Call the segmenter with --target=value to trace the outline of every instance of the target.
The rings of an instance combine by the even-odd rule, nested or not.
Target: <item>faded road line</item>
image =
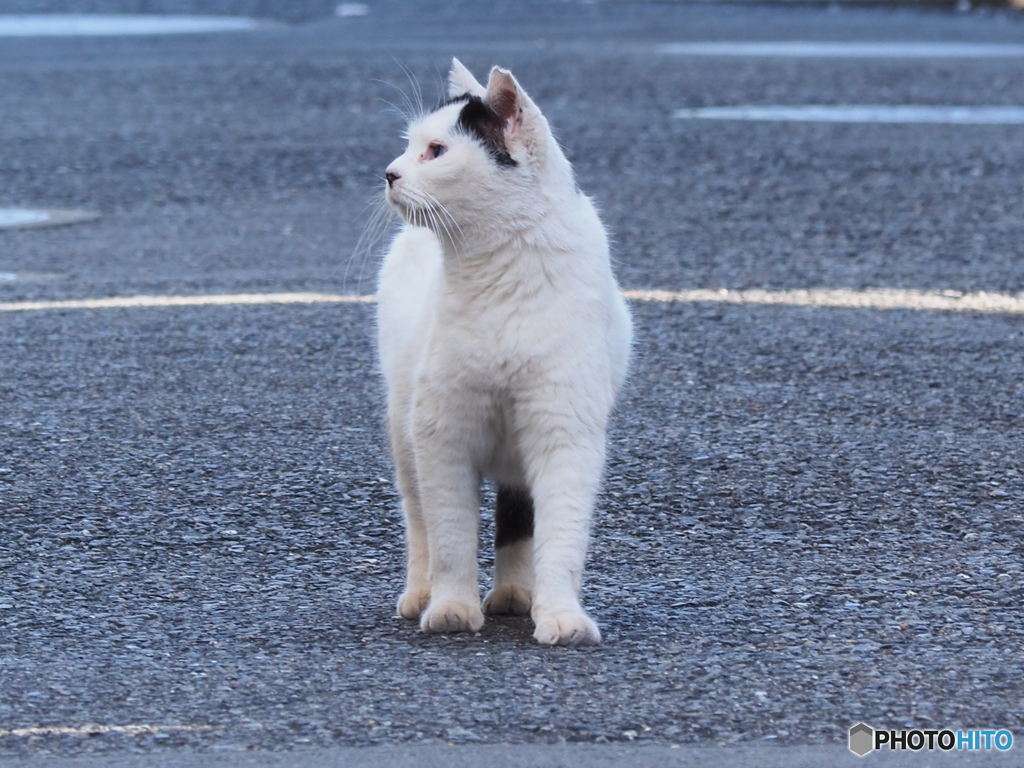
[[[657,46],[657,51],[663,54],[697,56],[808,58],[972,58],[1017,57],[1024,56],[1024,45],[1018,44],[890,42],[838,42],[779,41],[769,42],[670,43]]]
[[[1024,294],[1015,295],[982,292],[966,294],[954,291],[931,292],[918,290],[874,289],[859,291],[845,289],[779,290],[725,290],[698,289],[682,291],[648,290],[627,290],[622,293],[628,300],[650,302],[710,302],[717,303],[887,310],[893,309],[1014,314],[1024,314]],[[272,293],[181,296],[144,296],[0,303],[0,311],[34,311],[64,309],[92,309],[247,305],[338,303],[372,303],[377,300],[371,295],[356,295],[309,293]]]
[[[1024,314],[1024,294],[1014,295],[979,292],[966,294],[953,291],[933,292],[892,289],[874,289],[859,291],[844,289],[791,290],[773,291],[755,289],[742,291],[705,289],[675,292],[654,290],[648,291],[633,290],[622,292],[627,298],[642,301],[669,302],[713,302],[735,304],[774,305],[887,310],[898,309],[929,311],[949,311],[1018,314]]]
[[[789,306],[808,306],[856,309],[911,309],[927,311],[980,312],[1008,314],[1024,314],[1024,294],[974,293],[963,294],[956,291],[908,291],[885,288],[857,291],[842,288],[833,290],[822,289],[789,291],[768,291],[757,289],[738,291],[699,289],[688,291],[624,291],[623,296],[634,301],[679,302],[712,302],[730,304],[769,304]],[[376,301],[377,297],[346,294],[312,293],[242,293],[199,296],[120,296],[103,299],[70,299],[59,301],[14,301],[0,304],[0,312],[33,311],[48,309],[115,309],[141,307],[209,306],[271,304],[368,304]]]
[[[1006,106],[898,105],[802,105],[794,106],[774,105],[694,108],[676,110],[674,116],[678,119],[759,121],[845,123],[974,125],[1024,125],[1024,107]]]
[[[367,303],[376,301],[375,296],[308,293],[272,293],[268,294],[241,294],[178,296],[174,295],[160,296],[141,296],[45,301],[33,301],[0,303],[0,311],[24,311],[58,309],[93,309],[228,305],[306,304],[315,303]]]
[[[97,220],[101,215],[97,212],[77,209],[46,209],[0,208],[0,229],[34,228],[55,226]]]
[[[192,732],[213,730],[218,726],[206,725],[165,725],[143,724],[119,725],[88,724],[80,727],[54,726],[32,727],[9,729],[0,729],[0,737],[14,736],[23,737],[59,735],[76,735],[89,736],[110,733],[132,735],[154,734],[164,732],[176,732],[187,731]]]
[[[229,16],[94,14],[19,14],[15,15],[0,15],[0,37],[107,36],[189,34],[217,32],[233,32],[253,30],[265,25],[253,19]]]

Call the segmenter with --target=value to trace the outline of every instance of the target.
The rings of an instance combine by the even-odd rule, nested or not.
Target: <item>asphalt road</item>
[[[492,619],[477,637],[426,637],[392,614],[402,575],[401,526],[386,447],[369,303],[0,311],[0,762],[36,766],[92,755],[81,765],[425,763],[590,764],[813,765],[851,761],[845,731],[859,720],[880,728],[1009,728],[1020,743],[993,762],[1024,765],[1024,465],[1024,315],[635,302],[635,368],[614,422],[605,490],[598,506],[585,599],[606,639],[597,649],[538,648],[526,619]],[[1024,42],[1024,15],[602,3],[372,4],[368,16],[332,18],[333,3],[220,2],[208,10],[262,15],[279,23],[254,32],[194,37],[0,40],[0,205],[98,210],[99,220],[60,228],[0,231],[0,301],[283,291],[370,293],[380,242],[358,241],[380,192],[382,168],[402,150],[400,106],[413,76],[430,104],[452,54],[480,73],[493,63],[509,65],[547,114],[614,236],[618,275],[625,288],[899,288],[1020,294],[1024,289],[1024,126],[831,125],[676,120],[679,108],[755,104],[1024,105],[1024,57],[973,59],[718,58],[663,55],[657,43],[735,40]],[[879,765],[974,764],[970,756],[909,754]],[[132,3],[109,0],[87,10],[134,10]],[[561,742],[599,743],[568,757]],[[46,3],[51,11],[87,8],[71,1]]]

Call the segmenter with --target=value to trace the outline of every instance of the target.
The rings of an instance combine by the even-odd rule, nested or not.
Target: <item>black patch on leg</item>
[[[533,536],[534,526],[534,505],[529,491],[525,489],[499,486],[497,494],[495,513],[496,532],[495,537],[495,547],[507,546]]]

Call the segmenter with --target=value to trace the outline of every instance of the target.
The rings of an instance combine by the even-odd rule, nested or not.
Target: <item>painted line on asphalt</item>
[[[78,209],[37,209],[15,208],[0,208],[0,230],[11,229],[34,228],[57,226],[96,220],[101,215],[97,212]]]
[[[0,737],[14,736],[19,737],[45,736],[56,735],[73,735],[90,736],[110,733],[132,735],[154,734],[164,732],[179,732],[183,731],[196,732],[214,730],[218,726],[206,725],[165,725],[143,724],[116,725],[89,724],[77,727],[52,726],[0,729]]]
[[[748,290],[699,290],[673,292],[654,290],[650,291],[634,290],[622,292],[626,298],[641,301],[666,302],[712,302],[732,304],[796,306],[830,308],[969,312],[1011,314],[1024,314],[1024,294],[1014,295],[982,292],[974,293],[962,293],[955,291],[932,292],[915,290],[879,289],[856,291],[847,289],[791,290],[773,291],[756,289]]]
[[[341,3],[335,7],[335,17],[358,17],[368,15],[370,10],[368,5],[361,3]]]
[[[1024,44],[955,43],[951,42],[837,42],[816,41],[775,41],[771,42],[738,42],[672,43],[659,45],[656,50],[662,54],[696,56],[807,58],[973,58],[1018,57],[1024,56]]]
[[[900,309],[922,311],[967,312],[1001,314],[1024,314],[1024,294],[1013,295],[987,292],[965,293],[954,291],[931,291],[888,289],[874,289],[858,291],[847,289],[780,290],[727,290],[698,289],[682,291],[647,290],[623,290],[624,298],[645,302],[713,303],[888,310]],[[177,295],[120,297],[45,301],[29,301],[0,303],[0,312],[91,309],[293,304],[338,303],[374,303],[377,297],[371,295],[304,293],[271,293],[182,296]]]
[[[0,229],[36,225],[47,221],[49,218],[48,212],[44,210],[24,209],[6,209],[0,208]]]
[[[262,294],[197,295],[193,296],[165,295],[138,296],[46,301],[33,301],[0,303],[0,311],[32,311],[58,309],[93,309],[206,306],[331,303],[369,303],[377,301],[374,296],[309,293],[272,293]]]
[[[16,14],[12,15],[0,15],[0,37],[133,36],[251,31],[267,24],[250,18],[226,16],[97,14]]]
[[[767,105],[762,106],[711,107],[676,110],[674,117],[678,119],[838,123],[906,124],[982,125],[1024,125],[1024,107],[1006,106],[894,105],[803,105],[795,106]]]

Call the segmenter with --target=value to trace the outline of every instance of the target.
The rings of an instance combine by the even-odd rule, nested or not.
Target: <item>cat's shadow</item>
[[[534,625],[530,616],[487,616],[484,625],[478,633],[460,633],[429,635],[419,631],[417,621],[402,619],[398,619],[400,631],[413,632],[417,643],[432,646],[454,643],[471,645],[486,643],[490,648],[497,645],[521,647],[526,646],[537,646],[533,637]]]

